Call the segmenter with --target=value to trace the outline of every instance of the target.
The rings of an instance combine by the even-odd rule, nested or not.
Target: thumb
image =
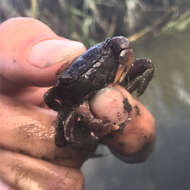
[[[55,34],[47,25],[43,23],[38,20],[31,18],[26,18],[19,17],[17,18],[13,18],[6,21],[0,25],[0,85],[0,91],[4,88],[15,88],[15,84],[17,88],[25,86],[50,86],[54,82],[55,78],[55,74],[62,64],[66,68],[72,61],[74,59],[84,52],[85,48],[83,44],[79,42],[66,39]]]

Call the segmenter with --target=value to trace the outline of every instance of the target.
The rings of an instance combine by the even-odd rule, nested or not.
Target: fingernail
[[[83,52],[85,48],[83,44],[79,42],[65,39],[61,40],[57,39],[52,39],[54,40],[46,40],[38,43],[33,46],[29,51],[27,56],[28,60],[29,63],[39,68],[45,68],[50,66],[54,64],[63,63],[65,63],[72,60],[77,57]]]

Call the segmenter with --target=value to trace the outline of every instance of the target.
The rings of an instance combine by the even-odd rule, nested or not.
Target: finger
[[[61,166],[57,166],[42,160],[37,159],[29,157],[28,156],[4,150],[0,150],[0,177],[6,182],[16,189],[25,190],[23,189],[32,190],[50,190],[54,189],[59,190],[65,189],[68,190],[72,189],[79,190],[83,190],[83,178],[79,170],[68,168]]]
[[[1,87],[0,89],[4,91],[8,89],[17,87],[17,91],[21,87],[30,85],[39,86],[48,86],[52,84],[55,79],[55,74],[58,69],[62,64],[66,67],[77,57],[86,50],[83,44],[79,42],[73,41],[57,36],[48,26],[37,20],[30,18],[23,18],[19,17],[10,19],[0,25],[0,65]]]
[[[15,190],[15,187],[14,189],[11,187],[9,186],[11,185],[9,185],[3,181],[2,180],[0,177],[0,189],[2,190]]]
[[[120,131],[111,133],[112,135],[105,136],[102,140],[103,143],[109,146],[110,150],[117,156],[121,159],[127,162],[133,163],[144,161],[148,156],[152,150],[153,145],[155,140],[155,122],[153,117],[149,111],[139,102],[135,99],[123,88],[119,86],[114,86],[108,90],[98,94],[97,93],[98,97],[95,97],[92,101],[91,110],[100,118],[107,118],[111,121],[116,123],[122,122],[123,127],[124,129]],[[104,108],[109,106],[109,112]],[[118,90],[117,93],[114,91]]]
[[[0,126],[0,136],[1,134],[0,143],[0,147],[9,150],[13,152],[17,152],[25,154],[33,157],[46,159],[50,162],[62,165],[71,167],[80,168],[80,167],[86,159],[89,153],[87,149],[83,150],[73,149],[68,145],[63,148],[59,148],[55,146],[54,140],[55,130],[55,119],[56,117],[55,112],[45,109],[30,105],[24,105],[18,102],[3,96],[0,96],[0,113],[1,111],[0,118],[1,123]]]

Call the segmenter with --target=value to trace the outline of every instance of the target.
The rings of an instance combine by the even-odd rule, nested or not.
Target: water
[[[190,28],[182,32],[169,32],[163,35],[148,41],[141,41],[135,44],[134,45],[136,57],[150,57],[153,61],[156,67],[155,77],[154,78],[148,89],[140,99],[143,103],[149,109],[156,119],[157,139],[156,146],[154,151],[147,161],[141,164],[131,165],[120,161],[112,155],[109,155],[103,158],[93,159],[86,162],[83,167],[86,182],[85,189],[88,190],[117,190],[169,190],[190,190],[190,184],[189,182],[190,170],[189,162],[190,158],[190,140],[189,136],[190,132],[190,87],[190,76],[189,78],[190,70]],[[109,154],[109,151],[105,148],[100,148],[100,151]]]

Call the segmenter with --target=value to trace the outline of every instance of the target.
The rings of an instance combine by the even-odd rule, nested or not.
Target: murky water
[[[150,57],[153,61],[156,67],[155,77],[148,89],[141,98],[141,100],[152,113],[156,117],[157,141],[155,149],[153,153],[147,161],[141,164],[132,165],[123,163],[113,156],[111,155],[101,158],[88,160],[83,167],[86,181],[86,190],[117,190],[166,190],[170,189],[175,190],[190,190],[190,184],[189,182],[190,170],[189,162],[190,158],[190,87],[190,34],[190,29],[185,30],[187,31],[181,32],[169,33],[147,42],[139,42],[134,45],[136,57]],[[110,152],[105,148],[100,148],[100,151],[106,154]]]

